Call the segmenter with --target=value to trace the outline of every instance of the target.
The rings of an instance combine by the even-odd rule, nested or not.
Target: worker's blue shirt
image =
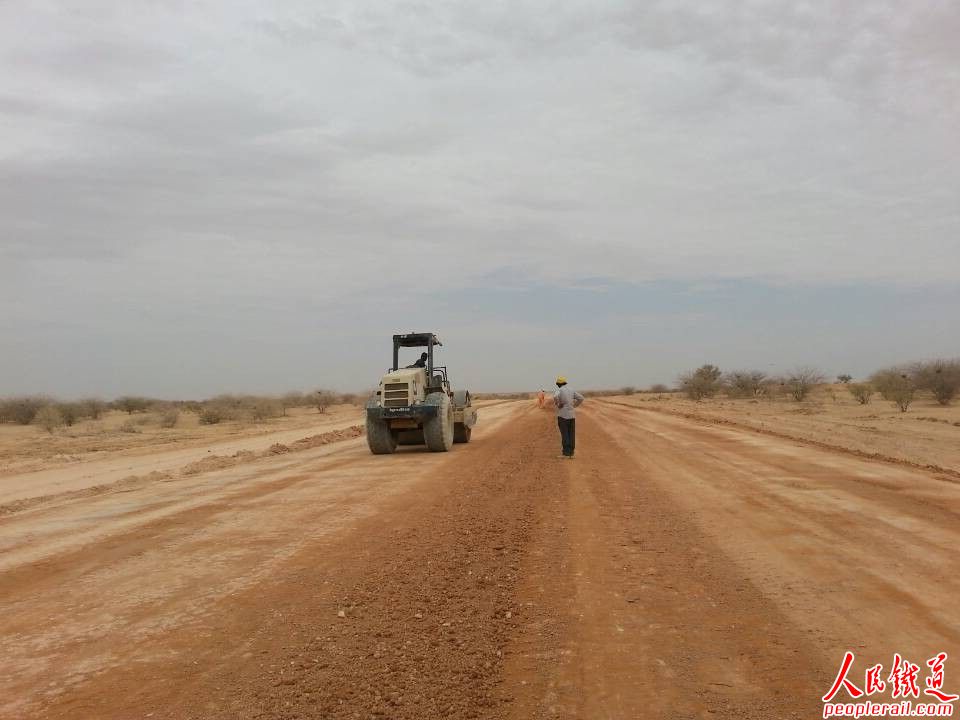
[[[575,408],[580,406],[584,402],[584,397],[579,393],[575,391],[568,385],[563,385],[554,395],[554,403],[556,410],[557,417],[568,419],[575,419]]]

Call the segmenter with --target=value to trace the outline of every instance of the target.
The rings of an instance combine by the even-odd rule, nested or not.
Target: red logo
[[[936,699],[938,703],[914,703],[910,698],[920,699],[921,695],[919,679],[921,667],[896,653],[893,658],[892,669],[884,679],[883,665],[879,663],[865,669],[862,688],[849,678],[855,661],[854,653],[847,650],[832,686],[822,698],[824,705],[823,717],[902,716],[952,716],[954,708],[952,704],[960,695],[944,692],[944,664],[948,657],[946,652],[941,652],[925,662],[929,670],[924,682],[924,694]],[[862,699],[884,693],[889,687],[891,702],[878,702]],[[848,697],[836,698],[841,690],[845,690]],[[860,702],[848,702],[850,698]]]

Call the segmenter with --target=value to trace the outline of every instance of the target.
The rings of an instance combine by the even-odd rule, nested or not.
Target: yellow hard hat
[[[567,379],[563,376],[561,375],[556,378],[556,384],[565,384],[567,383]]]

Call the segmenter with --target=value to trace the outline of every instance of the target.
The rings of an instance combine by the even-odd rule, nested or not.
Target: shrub
[[[145,411],[151,404],[150,400],[146,398],[134,396],[123,396],[116,399],[113,404],[116,408],[124,411],[130,414],[137,412]]]
[[[621,395],[632,395],[636,393],[636,388],[633,386],[624,386],[619,391]]]
[[[871,375],[870,381],[873,386],[881,395],[884,399],[894,403],[902,412],[906,412],[913,400],[917,387],[912,374],[911,368],[904,366],[894,366],[877,371]]]
[[[851,394],[857,401],[861,405],[865,405],[870,403],[874,390],[872,386],[868,383],[857,383],[855,384],[849,384],[848,389]]]
[[[894,387],[890,392],[891,398],[895,405],[903,412],[907,411],[914,398],[915,388],[908,378],[902,383]]]
[[[929,390],[940,405],[948,406],[960,390],[960,360],[949,361],[945,360],[935,360],[914,365],[911,373],[913,382],[918,389]]]
[[[755,370],[748,371],[732,371],[725,374],[723,378],[723,382],[727,389],[728,394],[732,397],[737,397],[741,398],[754,397],[762,393],[763,384],[766,379],[766,373]]]
[[[680,376],[679,383],[680,388],[689,398],[698,402],[704,398],[711,397],[716,393],[720,386],[721,370],[710,364],[706,364],[694,371],[685,373]]]
[[[280,398],[279,403],[283,415],[286,416],[288,409],[301,406],[312,404],[309,400],[305,399],[304,394],[297,391],[287,393]]]
[[[81,417],[87,417],[96,420],[100,418],[106,408],[106,402],[95,398],[86,398],[81,400],[77,404],[80,409],[80,413]]]
[[[224,418],[223,412],[217,406],[209,406],[201,408],[199,415],[199,423],[205,425],[210,425],[219,424]]]
[[[666,385],[658,383],[653,385],[649,388],[648,392],[661,394],[664,393],[668,393],[669,389]]]
[[[335,393],[327,390],[318,390],[315,395],[315,400],[316,406],[319,412],[322,413],[326,412],[327,408],[335,402],[337,398]]]
[[[258,422],[280,415],[282,411],[280,403],[268,399],[260,398],[250,400],[246,409],[249,416],[253,421]]]
[[[0,403],[0,422],[13,422],[20,425],[29,425],[33,422],[38,411],[46,405],[50,404],[49,399],[39,396],[12,397]]]
[[[161,428],[173,428],[176,426],[180,412],[177,408],[168,408],[160,416],[159,424]]]
[[[63,420],[63,423],[67,426],[71,426],[83,415],[82,408],[79,403],[60,403],[56,406],[59,411]]]
[[[846,374],[841,374],[837,376],[837,381],[843,384],[849,384],[853,379],[852,375]]]
[[[142,432],[138,426],[132,420],[128,419],[121,424],[118,429],[120,432],[132,434],[137,434]]]
[[[805,399],[816,384],[823,382],[824,376],[816,369],[809,367],[801,367],[790,374],[786,380],[786,388],[795,401],[799,402]]]
[[[33,423],[38,425],[44,429],[49,433],[53,433],[53,431],[64,423],[63,417],[59,409],[53,405],[45,405],[36,411],[33,419]]]
[[[905,369],[898,367],[891,367],[876,371],[869,378],[870,383],[881,395],[885,400],[894,401],[894,391],[906,376]]]

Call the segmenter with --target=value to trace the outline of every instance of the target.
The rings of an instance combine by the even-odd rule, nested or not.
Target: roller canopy
[[[393,340],[396,347],[428,347],[431,345],[443,346],[435,334],[431,333],[410,333],[408,334],[399,334],[393,336]]]

